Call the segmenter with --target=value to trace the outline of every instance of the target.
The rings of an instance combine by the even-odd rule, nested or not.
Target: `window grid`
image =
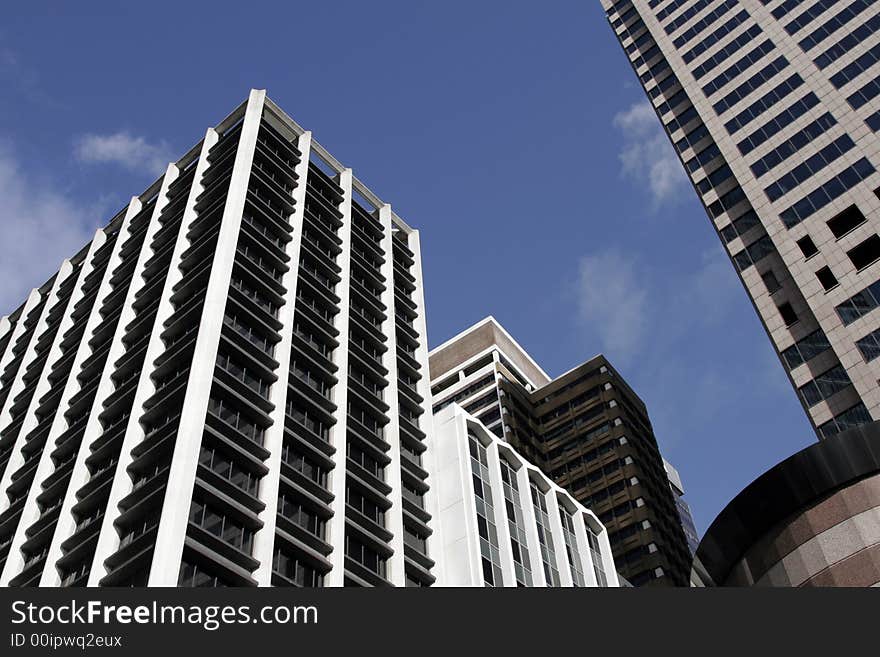
[[[757,25],[753,25],[740,35],[736,37],[729,43],[721,48],[714,54],[710,56],[700,65],[695,68],[693,72],[696,79],[698,80],[725,61],[733,55],[739,52],[762,33],[761,28]]]
[[[873,5],[876,0],[856,0],[842,10],[798,43],[799,47],[806,52],[813,48],[830,35]]]
[[[726,1],[705,15],[679,36],[675,39],[674,44],[676,48],[680,48],[688,42],[710,27],[725,15],[737,6],[739,0],[726,0]],[[671,34],[675,30],[670,31],[668,27],[666,27],[667,34]],[[682,21],[679,26],[684,24],[687,21]]]
[[[500,554],[491,489],[489,482],[490,478],[487,449],[475,436],[469,433],[469,445],[471,468],[475,493],[476,511],[480,542],[481,559],[484,583],[487,586],[503,586],[503,581]]]
[[[514,563],[514,568],[517,585],[528,587],[532,586],[532,581],[523,510],[520,501],[516,469],[504,459],[501,459],[501,471],[502,485],[509,530],[511,547]]]
[[[583,569],[578,551],[573,517],[563,506],[559,505],[559,510],[562,521],[563,534],[569,566],[572,574],[573,584],[576,587],[584,587],[586,583],[584,578]]]
[[[837,306],[835,309],[845,327],[880,306],[880,279]]]
[[[836,175],[830,180],[781,213],[780,217],[787,228],[791,228],[824,207],[869,176],[876,170],[864,156],[853,165],[848,167]]]
[[[784,56],[780,56],[757,72],[746,81],[734,89],[714,104],[713,109],[719,116],[752,93],[774,76],[786,68],[790,64]]]
[[[560,580],[552,537],[550,533],[550,521],[545,496],[534,482],[530,480],[530,488],[536,522],[543,567],[547,587],[560,587]]]
[[[845,54],[857,46],[880,29],[880,14],[876,14],[870,18],[851,32],[842,37],[839,41],[827,49],[814,60],[815,65],[820,69],[824,69]]]
[[[715,93],[730,82],[740,75],[751,66],[758,62],[775,48],[774,44],[768,39],[748,53],[713,79],[702,88],[703,93],[708,97]]]
[[[829,341],[821,329],[817,330],[801,339],[781,353],[782,358],[790,371],[831,348]]]
[[[734,118],[725,123],[725,128],[729,134],[733,134],[768,110],[803,84],[803,80],[798,73],[794,74],[782,82],[735,116]]]
[[[587,537],[592,560],[594,573],[599,587],[608,587],[608,582],[607,577],[605,573],[601,555],[600,545],[598,536],[587,523],[586,529]]]
[[[794,134],[782,144],[769,152],[750,166],[751,171],[756,177],[760,177],[776,166],[795,154],[800,152],[802,148],[826,132],[837,123],[833,116],[828,111],[825,114]]]
[[[763,190],[771,201],[775,201],[841,157],[856,146],[848,134],[843,134],[830,144],[826,146]]]
[[[847,429],[859,426],[873,421],[867,409],[861,401],[854,405],[854,406],[839,414],[832,419],[818,427],[818,431],[823,438],[829,438],[838,433]]]
[[[782,111],[737,144],[738,149],[743,157],[761,145],[820,103],[814,92],[810,92]]]
[[[725,23],[702,41],[698,43],[683,55],[684,63],[689,63],[710,48],[722,38],[738,27],[748,19],[749,15],[746,10],[742,10],[732,18]]]
[[[814,406],[820,402],[828,399],[838,392],[850,386],[851,382],[844,368],[839,363],[837,365],[826,371],[818,375],[812,380],[799,387],[798,391],[806,406],[810,407]]]

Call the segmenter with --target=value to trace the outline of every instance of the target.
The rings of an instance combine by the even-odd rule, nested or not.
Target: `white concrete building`
[[[428,475],[422,461],[432,424],[419,235],[261,91],[257,90],[130,204],[0,324],[0,586],[429,585],[435,580]]]
[[[451,404],[436,414],[434,432],[428,441],[432,492],[436,497],[435,540],[439,556],[435,571],[441,586],[557,586],[618,587],[618,580],[606,530],[596,516],[519,455],[515,450],[457,404]]]
[[[838,2],[834,0],[601,0],[607,18],[687,172],[820,438],[880,418],[880,184],[880,25],[880,6],[869,0]]]

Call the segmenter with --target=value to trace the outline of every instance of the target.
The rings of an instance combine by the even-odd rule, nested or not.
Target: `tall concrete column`
[[[208,284],[183,406],[166,489],[166,501],[159,525],[148,584],[152,586],[176,586],[184,547],[189,512],[220,336],[249,180],[265,98],[265,90],[252,90],[247,103]]]

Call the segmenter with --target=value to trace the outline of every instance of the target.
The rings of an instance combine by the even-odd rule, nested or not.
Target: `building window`
[[[535,482],[530,481],[530,491],[535,516],[545,580],[548,587],[558,587],[560,582],[552,536],[550,532],[550,523],[548,509],[544,493],[540,490]]]
[[[189,521],[228,544],[247,554],[251,553],[253,541],[253,531],[234,519],[197,500],[193,500],[190,508]]]
[[[818,427],[818,431],[823,438],[828,438],[842,431],[868,423],[872,422],[872,418],[863,403],[859,403],[836,416],[832,419]]]
[[[849,135],[842,135],[781,177],[777,181],[765,188],[764,192],[771,201],[775,201],[794,189],[802,183],[854,148],[855,144]]]
[[[532,581],[523,510],[520,501],[516,469],[505,460],[501,459],[501,467],[502,485],[505,502],[516,581],[518,586],[532,587]]]
[[[803,254],[807,259],[818,253],[818,249],[812,240],[808,234],[796,242]]]
[[[182,588],[189,587],[225,587],[230,585],[221,578],[206,570],[203,565],[191,563],[185,559],[181,561],[181,567],[178,582],[178,587]]]
[[[743,140],[736,145],[742,155],[746,155],[771,138],[776,134],[805,114],[819,103],[819,99],[812,91],[802,98],[794,102],[790,107],[783,110]]]
[[[877,281],[837,306],[835,309],[843,324],[848,325],[854,322],[861,317],[867,314],[880,305],[880,281]]]
[[[826,132],[838,122],[827,111],[824,115],[809,124],[750,166],[751,170],[757,178],[762,176],[779,164],[798,153],[807,145]]]
[[[797,315],[789,302],[785,302],[777,307],[786,327],[792,326],[793,324],[797,323],[798,319]]]
[[[381,557],[377,552],[346,533],[345,542],[345,555],[371,572],[383,578],[386,576],[386,564],[387,560]]]
[[[839,239],[853,230],[867,220],[857,206],[853,205],[828,221],[827,224],[835,238]]]
[[[767,256],[775,252],[775,247],[771,239],[768,235],[764,235],[750,244],[744,250],[737,253],[732,256],[733,260],[739,271],[744,271],[753,265],[759,262]]]
[[[816,276],[822,285],[824,290],[827,291],[837,286],[838,282],[835,276],[829,267],[825,266],[816,272]]]
[[[562,520],[563,534],[567,557],[572,575],[573,583],[575,587],[585,587],[585,579],[583,573],[583,568],[577,547],[577,543],[575,533],[574,518],[565,508],[560,505],[559,508],[560,516]]]
[[[833,395],[851,385],[851,382],[844,368],[839,364],[817,376],[811,381],[810,381],[797,389],[807,407],[812,407],[821,401],[829,399]]]
[[[761,275],[763,281],[767,289],[768,293],[772,294],[781,288],[781,286],[772,270],[768,270]]]
[[[779,215],[786,228],[791,228],[826,206],[875,172],[875,168],[867,159],[863,157],[833,177],[827,182],[791,206]]]
[[[870,333],[863,338],[857,341],[856,345],[859,349],[865,361],[869,362],[880,356],[880,328]]]
[[[495,514],[490,483],[487,448],[473,435],[469,433],[469,443],[470,459],[475,497],[477,519],[484,584],[488,586],[503,586],[499,544],[495,522]]]
[[[866,239],[856,246],[848,251],[847,254],[857,271],[865,268],[877,261],[880,257],[880,236],[874,234]]]
[[[322,587],[324,582],[324,575],[309,564],[303,562],[300,558],[292,556],[281,548],[276,548],[273,560],[273,570],[280,575],[300,587]]]
[[[849,4],[800,41],[798,43],[799,47],[805,52],[813,48],[838,29],[872,6],[871,2],[857,1]],[[822,7],[822,12],[832,4],[826,0],[822,2],[817,3],[816,7]]]
[[[586,530],[591,557],[598,587],[607,587],[608,583],[602,560],[600,544],[598,536],[587,523]]]

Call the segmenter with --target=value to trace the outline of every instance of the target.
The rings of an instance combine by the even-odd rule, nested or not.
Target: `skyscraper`
[[[794,0],[601,0],[611,26],[649,98],[746,289],[820,439],[880,418],[880,312],[874,312],[880,304],[880,177],[874,167],[880,163],[880,73],[880,9],[874,1]]]
[[[499,323],[489,316],[431,351],[429,356],[434,417],[448,406],[458,404],[592,512],[606,525],[617,571],[634,585],[688,585],[691,557],[673,494],[645,405],[601,354],[552,380]]]
[[[429,442],[431,489],[438,499],[434,524],[440,557],[436,567],[438,584],[450,586],[587,587],[617,587],[619,583],[605,525],[567,491],[555,484],[536,466],[523,458],[517,451],[456,404],[449,404],[434,417],[434,430]]]
[[[0,325],[0,586],[165,585],[428,585],[434,582],[427,478],[420,461],[431,425],[419,235],[259,90],[251,96],[131,203]]]

